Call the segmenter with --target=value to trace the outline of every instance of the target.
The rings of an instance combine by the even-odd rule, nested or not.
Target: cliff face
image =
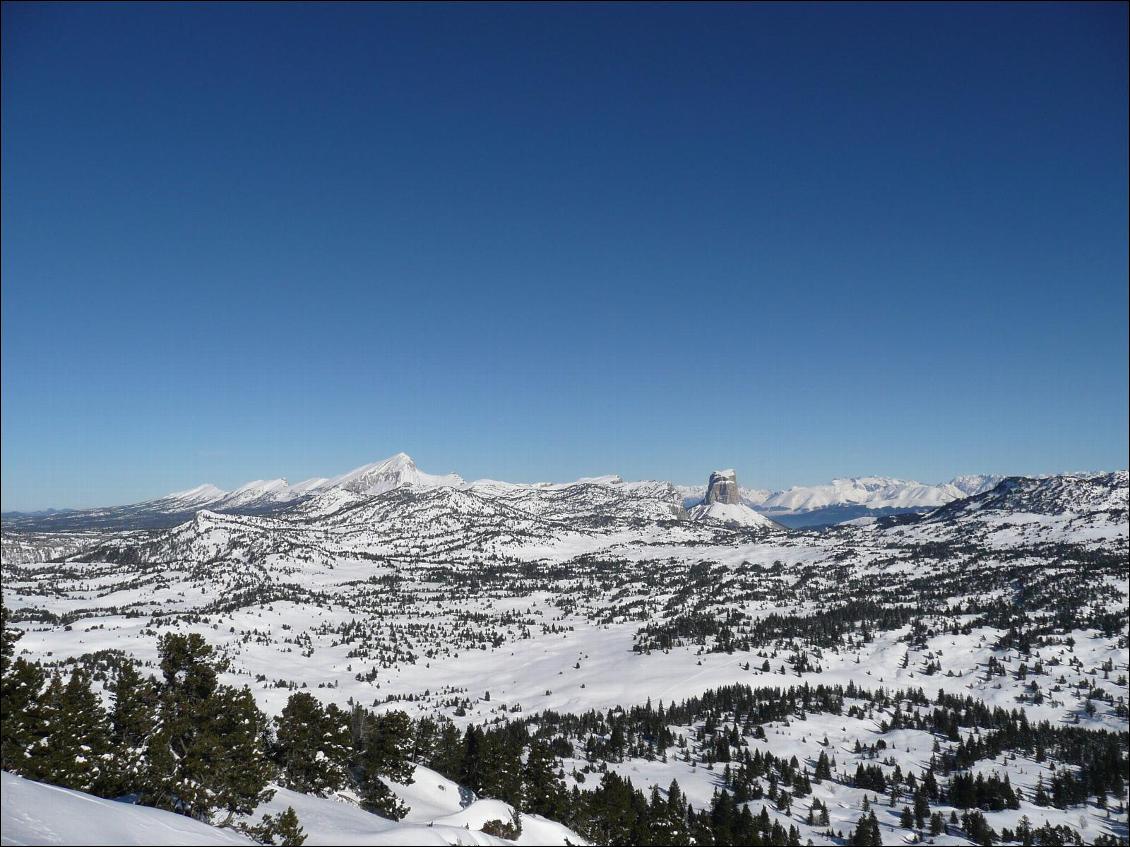
[[[736,477],[736,473],[733,469],[715,471],[710,475],[706,494],[703,502],[708,505],[716,503],[733,504],[740,504],[739,490]]]

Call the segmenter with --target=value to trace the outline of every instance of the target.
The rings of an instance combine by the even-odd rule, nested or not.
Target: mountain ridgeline
[[[798,527],[831,525],[855,518],[925,513],[952,501],[993,489],[1004,477],[977,475],[960,477],[937,486],[881,477],[863,477],[814,486],[800,486],[777,492],[739,487],[734,470],[712,472],[705,488],[657,482],[625,483],[618,475],[588,478],[562,484],[543,483],[519,484],[485,480],[468,482],[456,473],[432,474],[421,471],[407,454],[400,453],[331,478],[319,477],[292,484],[282,478],[251,481],[229,491],[208,483],[135,504],[87,509],[54,509],[37,512],[6,512],[0,518],[4,530],[45,533],[86,530],[111,531],[166,529],[184,522],[202,510],[233,515],[274,515],[311,501],[331,502],[354,495],[371,496],[404,486],[419,489],[450,487],[516,500],[528,495],[578,486],[602,486],[630,496],[648,491],[689,511],[698,506],[747,507],[714,509],[714,518],[752,525]],[[747,509],[772,519],[772,525],[747,513]],[[692,517],[710,516],[705,508]]]
[[[86,512],[112,527],[33,529],[19,517],[3,524],[5,702],[20,705],[4,723],[5,828],[32,820],[13,797],[33,797],[36,779],[105,797],[133,795],[155,808],[219,824],[233,818],[259,843],[297,843],[300,824],[316,843],[467,843],[511,842],[624,844],[1120,843],[1126,834],[1130,620],[1126,584],[1130,482],[1126,472],[960,481],[969,491],[921,492],[872,478],[770,497],[742,488],[735,470],[715,470],[701,489],[610,476],[534,485],[426,474],[402,454],[331,479],[260,482],[229,492],[204,486],[134,507]],[[873,504],[942,499],[918,511],[799,530],[781,525],[784,510],[853,499]],[[232,749],[255,768],[199,767]],[[181,676],[207,678],[206,692],[184,690]],[[180,673],[188,651],[201,667]]]

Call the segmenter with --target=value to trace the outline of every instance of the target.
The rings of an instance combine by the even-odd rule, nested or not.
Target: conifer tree
[[[815,769],[812,780],[818,783],[824,780],[831,780],[831,773],[830,762],[825,750],[821,750]]]
[[[472,791],[479,793],[482,789],[482,759],[481,750],[483,742],[483,734],[482,730],[470,724],[464,734],[462,749],[458,771],[458,781]]]
[[[92,690],[90,673],[76,666],[66,685],[57,695],[56,706],[52,712],[50,730],[46,748],[45,776],[51,783],[97,795],[106,795],[116,787],[115,761],[112,752],[109,721],[98,695]]]
[[[286,810],[273,816],[264,815],[260,824],[249,826],[243,824],[240,828],[260,844],[271,845],[278,845],[282,847],[299,847],[308,839],[292,806],[288,806]]]
[[[19,656],[7,667],[0,681],[0,765],[5,770],[28,776],[29,760],[34,756],[36,747],[47,735],[47,727],[39,696],[45,684],[45,674],[40,665],[31,663]]]
[[[355,770],[359,793],[362,799],[362,808],[393,820],[399,820],[408,812],[408,808],[394,794],[384,780],[389,779],[408,785],[413,781],[414,765],[410,758],[413,746],[411,721],[404,712],[394,711],[385,714],[366,716],[360,741],[362,748],[357,752]]]
[[[114,794],[130,794],[140,791],[144,777],[145,753],[146,745],[156,726],[159,701],[154,680],[150,678],[143,678],[133,662],[125,661],[117,670],[117,675],[109,687],[113,703],[110,713],[111,738],[117,762],[118,784]]]
[[[279,767],[282,784],[290,789],[319,796],[325,796],[344,787],[348,778],[350,732],[347,717],[336,705],[332,704],[325,708],[310,693],[298,692],[291,695],[281,714],[275,718],[276,740],[272,750],[274,760]]]
[[[286,810],[280,814],[277,826],[275,841],[281,847],[300,847],[307,839],[294,808],[289,805]]]
[[[52,737],[60,730],[58,715],[63,697],[64,688],[59,673],[54,672],[40,693],[31,700],[25,717],[27,737],[30,743],[25,747],[24,756],[19,773],[27,778],[39,781],[52,782],[52,770],[56,767],[58,759],[53,752],[51,744]]]
[[[920,788],[914,792],[914,814],[915,824],[917,828],[922,829],[925,825],[927,819],[930,813],[930,807],[925,791]]]
[[[521,759],[522,745],[503,733],[497,732],[485,733],[482,750],[481,789],[484,796],[502,800],[513,805],[520,805],[522,798],[522,768]]]
[[[864,813],[860,818],[855,829],[850,838],[848,844],[857,847],[881,847],[882,843],[881,833],[877,819],[873,810]]]
[[[410,810],[392,791],[384,781],[375,774],[365,773],[361,778],[357,789],[361,799],[361,808],[372,813],[394,821],[401,820]]]
[[[247,814],[273,794],[265,789],[273,770],[267,757],[268,722],[246,688],[239,691],[219,684],[217,676],[221,664],[213,658],[211,647],[196,633],[188,635],[167,634],[159,640],[160,665],[164,678],[160,691],[159,722],[147,745],[143,803],[201,819],[209,819],[215,810],[227,811],[227,824],[236,814]]]
[[[10,613],[6,606],[0,603],[0,677],[6,676],[9,670],[9,666],[15,651],[15,645],[22,636],[22,632],[14,628],[9,628],[10,618]]]
[[[269,800],[275,793],[265,787],[275,774],[275,769],[268,756],[270,724],[268,718],[257,706],[250,690],[246,687],[239,689],[220,685],[211,699],[211,725],[203,749],[209,756],[212,770],[209,785],[212,806],[227,813],[228,823],[234,816],[250,814],[262,802]]]
[[[552,819],[557,819],[562,809],[561,802],[564,795],[564,784],[556,772],[556,759],[547,745],[543,742],[535,740],[530,743],[525,764],[522,769],[523,783],[523,806],[525,810]]]

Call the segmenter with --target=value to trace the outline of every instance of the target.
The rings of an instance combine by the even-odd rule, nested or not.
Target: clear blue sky
[[[128,502],[208,481],[227,487],[258,477],[329,475],[404,449],[426,470],[529,481],[608,473],[701,482],[714,466],[736,466],[743,484],[776,487],[880,473],[937,482],[959,472],[1046,472],[1127,466],[1127,6],[510,6],[29,5],[3,4],[2,500],[4,510]]]

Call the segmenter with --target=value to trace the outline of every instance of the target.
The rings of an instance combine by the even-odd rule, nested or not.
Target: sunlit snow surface
[[[522,835],[513,842],[481,833],[482,825],[491,820],[510,822],[514,808],[497,800],[474,800],[461,794],[458,785],[423,767],[417,768],[412,786],[393,785],[395,793],[412,808],[406,819],[397,823],[362,810],[349,797],[319,798],[279,788],[272,801],[259,807],[249,821],[293,807],[307,836],[306,845],[500,845],[504,844],[545,845],[584,844],[584,840],[563,826],[535,815],[521,814]],[[250,844],[254,842],[230,828],[223,829],[168,812],[121,803],[28,780],[5,772],[2,776],[2,845],[58,844],[63,845],[179,845]]]
[[[858,596],[878,596],[885,604],[912,602],[923,589],[954,585],[950,603],[1014,595],[1021,566],[1025,582],[1056,589],[1074,582],[1089,586],[1095,610],[1126,610],[1126,572],[1088,576],[1085,565],[1060,566],[1062,546],[1127,561],[1127,475],[1123,473],[1006,483],[907,524],[870,521],[825,532],[789,532],[772,525],[743,526],[679,514],[683,492],[665,483],[625,483],[608,477],[565,485],[406,485],[374,495],[335,488],[270,517],[202,513],[170,531],[5,536],[5,549],[21,553],[4,563],[4,600],[24,630],[19,652],[49,664],[101,650],[121,650],[156,669],[156,635],[168,626],[199,632],[232,662],[225,682],[249,686],[264,709],[277,714],[296,685],[327,701],[451,716],[461,725],[552,710],[571,712],[682,699],[728,683],[781,686],[854,683],[865,689],[923,688],[931,698],[940,690],[1008,709],[1024,708],[1030,719],[1126,732],[1128,722],[1103,700],[1089,717],[1080,683],[1095,684],[1117,701],[1127,699],[1127,632],[1073,631],[1074,645],[1054,644],[1037,649],[1064,684],[1043,677],[1044,703],[1021,702],[1025,684],[1014,675],[1021,654],[995,646],[1003,631],[981,625],[964,634],[944,629],[912,647],[906,627],[882,632],[847,649],[819,651],[819,671],[799,674],[788,665],[790,649],[775,651],[765,672],[763,651],[714,653],[687,642],[668,651],[634,652],[640,627],[693,609],[712,615],[812,614]],[[402,790],[413,811],[400,827],[377,831],[372,817],[346,802],[290,796],[312,843],[416,843],[448,823],[465,838],[487,839],[475,828],[496,815],[485,799],[464,810],[457,787],[428,789],[444,780],[433,774]],[[884,739],[903,770],[921,771],[930,760],[933,736],[913,731],[881,734],[877,724],[813,713],[804,721],[765,725],[767,737],[748,744],[812,764],[826,735],[843,772],[855,769],[854,744]],[[611,766],[643,788],[677,779],[697,809],[708,803],[721,773],[670,758],[667,762],[634,760]],[[990,825],[1014,827],[1020,815],[1084,830],[1088,841],[1103,832],[1126,835],[1126,815],[1089,806],[1061,811],[1024,804],[1019,811],[986,813]],[[849,831],[858,819],[863,793],[837,782],[813,787],[830,809],[834,828]],[[1014,786],[1030,791],[1041,766],[1022,759],[978,762],[976,770],[1008,773]],[[897,810],[880,803],[879,818],[892,844],[902,839]],[[803,823],[807,802],[794,804],[791,821],[818,844],[822,835]],[[4,836],[14,815],[39,812],[9,806],[5,781]],[[990,657],[1011,671],[1003,677],[985,673]],[[365,624],[362,637],[344,638],[343,626]],[[60,563],[34,563],[36,545]],[[465,715],[456,716],[451,699],[470,701]],[[943,672],[926,676],[927,661],[940,661]],[[540,831],[533,820],[524,824],[523,839]]]

